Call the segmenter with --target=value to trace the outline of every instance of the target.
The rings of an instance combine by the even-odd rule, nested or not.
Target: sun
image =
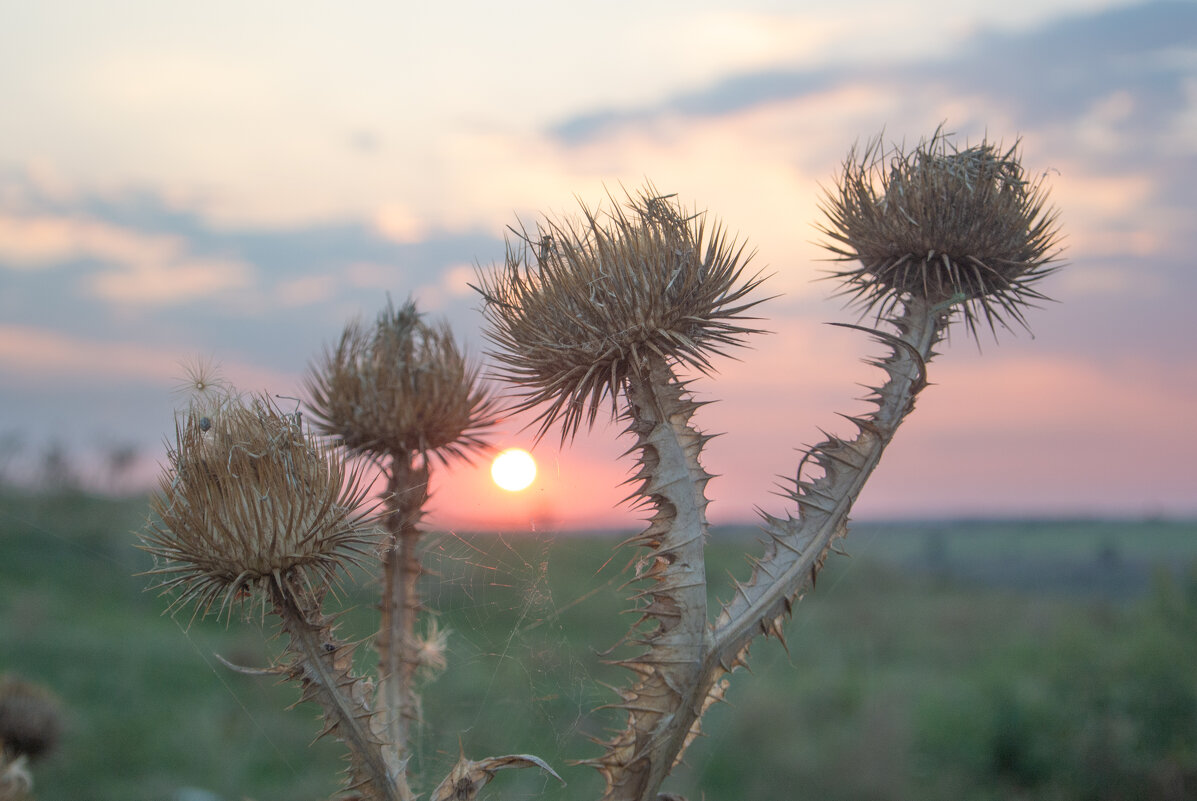
[[[494,459],[491,470],[492,477],[496,485],[505,490],[515,492],[525,489],[532,483],[535,478],[537,470],[536,464],[531,454],[520,448],[510,448],[502,452]]]

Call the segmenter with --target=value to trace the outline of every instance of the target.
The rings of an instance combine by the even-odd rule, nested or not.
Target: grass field
[[[1197,523],[1072,522],[861,524],[845,543],[853,558],[834,557],[787,629],[788,651],[773,640],[753,646],[752,673],[736,673],[727,703],[710,711],[706,731],[665,789],[697,799],[1180,799],[1197,796]],[[297,692],[268,678],[239,675],[218,664],[216,653],[239,665],[266,666],[279,649],[269,619],[230,623],[163,617],[164,600],[145,590],[148,559],[132,546],[145,514],[145,502],[7,493],[0,500],[0,670],[48,685],[61,697],[69,717],[65,742],[35,771],[39,798],[141,801],[202,798],[315,801],[336,791],[341,754],[335,741],[309,744],[319,728],[314,708],[287,709]],[[528,771],[501,774],[491,787],[493,799],[596,797],[594,771],[570,763],[598,753],[587,737],[602,737],[614,718],[592,709],[613,699],[602,685],[623,679],[596,654],[616,643],[632,619],[618,613],[634,554],[614,551],[611,537],[432,534],[428,539],[428,602],[450,634],[448,671],[425,686],[425,728],[415,760],[418,787],[427,792],[463,748],[470,757],[526,752],[542,755],[570,782],[566,789]],[[752,542],[745,530],[721,529],[711,538],[711,583],[725,587],[727,569],[743,573],[740,555]],[[369,577],[345,593],[344,635],[364,639],[374,628]],[[373,660],[368,642],[357,654],[364,668]]]

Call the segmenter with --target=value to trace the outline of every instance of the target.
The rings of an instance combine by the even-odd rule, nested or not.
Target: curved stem
[[[714,645],[703,668],[704,684],[711,687],[719,676],[742,663],[751,642],[759,633],[781,637],[781,623],[801,595],[812,586],[834,541],[846,534],[848,515],[859,494],[906,415],[913,409],[915,397],[926,385],[925,368],[949,323],[949,308],[909,298],[901,315],[889,321],[897,328],[897,336],[863,328],[892,350],[888,357],[872,362],[887,372],[888,380],[868,399],[878,407],[871,414],[851,418],[859,433],[852,441],[832,436],[812,448],[806,456],[823,469],[823,475],[812,481],[803,480],[800,467],[791,496],[798,505],[799,517],[777,518],[766,515],[766,554],[758,560],[748,583],[737,583],[736,596],[725,605],[714,625]]]
[[[592,762],[607,780],[606,800],[653,799],[683,746],[704,697],[695,695],[700,669],[709,646],[704,549],[707,531],[705,486],[710,477],[700,465],[699,456],[707,438],[689,425],[695,405],[662,357],[652,357],[641,375],[630,378],[626,390],[631,432],[636,436],[640,465],[636,495],[655,509],[646,531],[628,541],[650,551],[638,562],[637,579],[650,582],[637,596],[641,617],[630,636],[647,649],[640,655],[616,662],[638,674],[633,686],[620,692],[627,719],[626,728],[606,745],[606,754]]]
[[[640,595],[649,602],[639,611],[658,625],[639,639],[649,649],[643,655],[618,662],[639,674],[634,687],[620,692],[629,723],[609,744],[603,757],[591,761],[608,780],[604,801],[650,801],[694,734],[705,709],[724,694],[720,677],[744,662],[749,645],[760,634],[782,637],[781,625],[796,600],[813,584],[835,539],[846,535],[849,512],[926,381],[925,368],[949,323],[951,308],[909,298],[900,315],[890,321],[898,335],[859,327],[890,348],[890,355],[872,363],[886,371],[888,378],[869,400],[877,407],[871,414],[850,418],[859,432],[851,441],[831,436],[806,454],[824,473],[813,480],[803,480],[801,465],[791,494],[799,513],[784,519],[766,516],[767,549],[747,583],[736,583],[737,595],[722,609],[713,627],[706,624],[704,571],[701,554],[706,530],[704,488],[709,477],[697,461],[706,439],[688,424],[694,407],[662,359],[652,365],[643,378],[630,380],[626,392],[641,465],[639,495],[657,509],[646,531],[631,541],[651,549],[643,576],[655,582]]]
[[[324,710],[325,726],[323,734],[333,734],[345,743],[350,753],[352,783],[364,799],[375,801],[411,801],[414,797],[408,787],[402,766],[390,760],[383,750],[381,740],[372,726],[368,681],[352,673],[352,645],[344,643],[335,636],[334,628],[320,610],[320,601],[295,578],[276,574],[269,587],[272,606],[288,636],[287,650],[293,656],[286,668],[286,674],[301,685],[304,700],[317,702]]]

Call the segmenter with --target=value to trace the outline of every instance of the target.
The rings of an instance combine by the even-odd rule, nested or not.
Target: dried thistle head
[[[10,760],[23,756],[35,760],[53,751],[57,746],[62,734],[63,723],[60,703],[55,695],[43,687],[12,676],[0,677],[0,752]]]
[[[1052,263],[1059,257],[1057,211],[1046,206],[1047,192],[1041,179],[1027,180],[1016,145],[1008,149],[986,142],[959,150],[939,131],[907,154],[900,148],[884,153],[878,138],[858,154],[854,148],[844,163],[843,172],[821,206],[829,221],[818,229],[831,239],[825,246],[841,260],[860,262],[858,267],[833,273],[845,281],[845,291],[867,309],[885,315],[905,296],[919,297],[934,303],[959,302],[973,336],[980,320],[993,329],[1011,319],[1026,327],[1023,308],[1045,298],[1032,285],[1056,268]]]
[[[615,409],[618,394],[630,376],[641,374],[650,355],[707,372],[711,370],[710,357],[757,331],[738,323],[759,300],[745,299],[764,279],[743,274],[751,256],[715,222],[708,229],[705,214],[686,214],[671,196],[662,196],[650,186],[603,216],[583,206],[581,222],[545,219],[534,237],[521,230],[508,244],[505,265],[482,277],[477,289],[485,300],[484,312],[501,377],[521,388],[519,411],[548,404],[538,417],[541,436],[556,423],[561,423],[563,441],[574,435],[583,420],[592,426],[606,397]]]
[[[298,414],[285,414],[265,395],[246,400],[231,395],[216,411],[190,408],[176,419],[176,445],[168,451],[169,461],[150,506],[156,517],[142,534],[143,548],[156,557],[161,590],[178,592],[171,610],[196,602],[196,614],[229,612],[247,593],[269,581],[299,574],[318,595],[336,582],[336,572],[368,551],[367,514],[360,510],[368,488],[330,445],[303,429]]]
[[[320,432],[337,437],[348,449],[377,456],[419,454],[446,462],[450,457],[467,458],[486,447],[484,431],[495,424],[495,404],[488,391],[478,383],[478,369],[468,364],[446,323],[435,327],[424,323],[412,300],[396,310],[389,301],[371,329],[355,321],[347,326],[337,346],[327,351],[309,372],[306,383],[312,415]]]

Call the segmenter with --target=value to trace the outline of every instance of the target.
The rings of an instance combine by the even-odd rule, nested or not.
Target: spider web
[[[587,740],[606,737],[617,722],[615,712],[595,709],[615,699],[608,685],[621,682],[623,671],[604,664],[600,652],[617,643],[631,621],[617,613],[627,605],[620,587],[631,577],[626,553],[616,553],[617,538],[536,532],[467,534],[450,531],[425,535],[423,597],[427,611],[419,628],[447,632],[445,671],[426,674],[422,683],[422,723],[412,767],[419,787],[427,792],[443,777],[462,751],[471,759],[528,752],[545,760],[571,784],[563,797],[574,797],[590,779],[598,785],[598,775],[588,769],[570,769],[570,763],[597,755],[599,749]],[[536,770],[504,772],[495,788],[497,798],[558,798],[557,781]]]

